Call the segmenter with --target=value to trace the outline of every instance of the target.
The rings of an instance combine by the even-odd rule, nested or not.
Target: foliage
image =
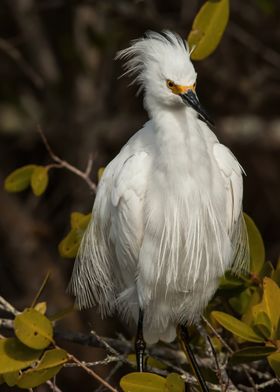
[[[131,392],[129,391],[138,392],[184,392],[185,388],[184,382],[180,376],[175,373],[171,373],[165,378],[155,374],[143,372],[143,373],[134,372],[126,375],[121,379],[120,384],[121,387],[124,392]]]
[[[205,2],[196,16],[193,23],[192,29],[188,37],[188,42],[191,53],[191,58],[194,60],[202,60],[209,56],[217,47],[221,39],[228,22],[229,16],[229,0],[210,0]]]
[[[14,321],[14,329],[15,337],[5,338],[1,338],[0,343],[0,374],[8,385],[26,389],[35,387],[45,382],[56,375],[65,363],[69,361],[69,357],[66,351],[55,346],[53,338],[53,326],[51,322],[40,310],[45,310],[43,305],[26,309],[21,313],[17,314]]]
[[[241,316],[241,321],[228,312],[223,312],[215,310],[211,312],[211,317],[227,330],[234,334],[237,341],[243,345],[247,342],[260,343],[260,345],[249,346],[236,351],[232,356],[231,360],[231,364],[252,362],[263,358],[267,358],[268,362],[278,377],[280,376],[279,356],[280,338],[280,294],[279,281],[280,259],[274,269],[271,263],[265,261],[265,252],[262,238],[252,219],[245,215],[250,247],[250,270],[249,274],[236,277],[229,274],[222,279],[222,283],[220,287],[220,295],[226,292],[227,304],[232,309],[232,313]]]

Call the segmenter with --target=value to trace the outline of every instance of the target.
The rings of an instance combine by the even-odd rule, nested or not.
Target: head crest
[[[164,72],[167,65],[171,66],[174,61],[178,63],[189,61],[189,49],[186,41],[177,34],[169,31],[163,31],[159,33],[152,31],[147,31],[142,38],[131,41],[131,46],[117,53],[116,59],[123,59],[126,61],[124,65],[125,71],[122,76],[128,75],[135,76],[131,84],[136,83],[143,85],[146,76],[153,71]]]

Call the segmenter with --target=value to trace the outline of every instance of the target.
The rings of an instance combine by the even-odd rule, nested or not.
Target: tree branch
[[[93,162],[93,158],[91,154],[89,158],[86,169],[85,171],[82,171],[68,162],[62,159],[57,155],[55,154],[50,145],[40,125],[37,126],[37,131],[39,134],[42,140],[44,145],[50,156],[56,164],[53,164],[49,165],[49,168],[64,168],[78,176],[84,180],[92,191],[96,193],[97,186],[90,178],[90,174],[92,167]]]

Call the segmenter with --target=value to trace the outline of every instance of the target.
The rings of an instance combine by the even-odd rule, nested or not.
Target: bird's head
[[[152,107],[167,106],[177,108],[183,107],[185,105],[194,109],[205,122],[211,125],[211,121],[205,111],[200,104],[195,91],[197,75],[190,59],[190,55],[188,46],[185,40],[178,35],[167,31],[159,33],[148,31],[143,38],[132,41],[131,46],[119,52],[117,58],[126,60],[124,75],[132,75],[134,78],[132,82],[140,84],[140,90],[144,89],[145,102],[148,112]]]

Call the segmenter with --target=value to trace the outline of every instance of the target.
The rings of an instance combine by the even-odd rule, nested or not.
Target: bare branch
[[[62,390],[55,385],[52,381],[48,380],[47,379],[46,384],[50,387],[51,391],[56,392],[62,392]]]
[[[0,308],[16,316],[19,312],[9,303],[1,296],[0,297]]]
[[[113,392],[118,392],[117,389],[113,388],[108,382],[103,379],[96,373],[82,362],[77,359],[74,355],[70,354],[68,354],[68,358],[78,365],[83,369],[92,377],[107,388],[109,390]]]
[[[50,168],[64,168],[80,177],[81,178],[86,182],[91,190],[95,193],[96,193],[97,185],[91,180],[89,176],[92,168],[93,160],[93,158],[94,157],[90,156],[88,161],[86,170],[82,171],[74,166],[68,162],[62,159],[57,155],[55,154],[50,145],[40,125],[38,125],[37,130],[50,156],[56,164],[52,164],[47,167]]]
[[[44,82],[40,75],[36,73],[26,60],[23,57],[19,50],[13,46],[6,40],[0,38],[0,50],[1,50],[7,54],[18,66],[25,75],[33,82],[36,87],[42,89],[44,86]]]
[[[229,352],[229,353],[233,354],[234,352],[231,348],[225,341],[212,325],[209,322],[203,315],[202,318],[202,319],[209,328],[213,333],[219,340],[223,345]]]

